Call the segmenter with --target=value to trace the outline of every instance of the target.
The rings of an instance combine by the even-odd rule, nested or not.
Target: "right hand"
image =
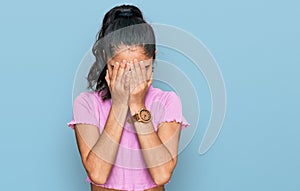
[[[130,93],[130,77],[129,68],[130,68],[127,64],[126,60],[122,60],[124,61],[120,63],[116,62],[113,69],[111,74],[107,69],[105,78],[109,87],[112,99],[112,104],[115,105],[124,105],[128,106],[128,104]]]

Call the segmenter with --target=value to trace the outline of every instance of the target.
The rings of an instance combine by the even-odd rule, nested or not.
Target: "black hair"
[[[143,15],[139,8],[135,6],[131,5],[121,5],[113,8],[106,13],[104,17],[102,22],[102,26],[96,37],[96,41],[92,48],[93,55],[95,56],[96,60],[90,69],[90,70],[86,79],[88,80],[88,88],[99,93],[102,92],[101,95],[103,101],[111,98],[111,94],[107,83],[105,79],[106,72],[107,68],[107,62],[109,58],[113,57],[115,52],[119,46],[123,45],[134,46],[139,46],[143,47],[145,55],[150,58],[155,59],[155,48],[156,50],[155,37],[154,32],[151,26],[144,20]]]

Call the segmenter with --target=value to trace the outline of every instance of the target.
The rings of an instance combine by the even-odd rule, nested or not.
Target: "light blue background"
[[[205,155],[198,155],[198,148],[210,115],[210,103],[208,90],[202,75],[194,76],[192,68],[184,67],[187,73],[191,73],[191,80],[199,80],[198,93],[201,97],[201,115],[197,133],[186,149],[180,154],[178,163],[171,181],[166,188],[171,191],[192,190],[217,191],[250,191],[254,190],[293,191],[300,190],[300,146],[299,142],[300,128],[299,124],[300,104],[299,74],[300,70],[300,27],[299,23],[300,13],[300,2],[295,0],[278,1],[264,0],[240,1],[236,0],[220,1],[198,1],[194,0],[178,1],[163,0],[165,1],[130,1],[140,7],[148,21],[173,25],[190,32],[207,46],[219,64],[226,84],[227,96],[227,111],[223,128],[215,144]],[[1,71],[0,75],[1,89],[0,109],[1,123],[0,144],[1,152],[0,167],[1,171],[0,190],[42,190],[46,191],[89,190],[89,184],[85,182],[86,175],[80,160],[73,131],[65,125],[72,118],[72,90],[73,80],[77,67],[85,53],[91,46],[99,29],[104,13],[121,1],[47,1],[29,0],[27,1],[1,1],[0,6],[1,32],[0,39]]]

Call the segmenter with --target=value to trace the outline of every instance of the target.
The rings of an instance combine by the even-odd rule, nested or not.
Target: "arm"
[[[177,162],[178,143],[180,135],[180,123],[174,122],[167,122],[161,123],[158,129],[158,132],[156,133],[153,126],[152,121],[148,123],[143,123],[135,121],[134,126],[136,130],[144,159],[147,166],[152,177],[154,181],[157,185],[162,185],[167,183],[170,179]],[[130,110],[132,115],[138,111],[142,107],[146,108],[145,105],[140,104],[130,105]]]
[[[100,136],[96,126],[90,125],[76,125],[77,127],[75,129],[77,141],[82,159],[83,164],[89,176],[93,182],[100,184],[104,184],[109,176],[113,165],[115,161],[124,125],[128,110],[128,104],[129,92],[128,90],[129,86],[128,81],[124,80],[128,74],[129,68],[125,69],[125,61],[120,65],[117,62],[113,70],[110,67],[106,74],[105,78],[108,84],[112,97],[112,105],[102,133]]]
[[[142,123],[135,121],[134,124],[138,137],[144,159],[150,173],[154,182],[158,185],[162,185],[168,182],[176,165],[177,160],[177,156],[178,144],[180,132],[180,124],[173,122],[167,122],[161,123],[158,129],[158,132],[156,133],[153,126],[152,121],[148,123]],[[145,65],[135,59],[133,63],[130,64],[131,72],[132,83],[130,85],[130,93],[129,106],[131,115],[135,114],[140,108],[145,107],[145,97],[149,87],[153,80],[151,70],[146,71]],[[167,112],[172,112],[172,110],[168,110]],[[179,108],[173,108],[176,109],[181,109]]]
[[[83,164],[91,180],[97,184],[104,184],[106,181],[110,173],[115,160],[119,145],[128,109],[128,107],[123,106],[119,106],[113,105],[109,113],[108,118],[105,125],[102,133],[100,135],[98,129],[95,125],[77,124],[75,126],[75,130],[77,143],[80,153]]]

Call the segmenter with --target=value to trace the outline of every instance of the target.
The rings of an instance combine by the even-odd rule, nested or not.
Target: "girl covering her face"
[[[153,191],[163,191],[165,184],[169,182],[177,161],[178,144],[181,130],[190,125],[182,115],[181,99],[173,91],[164,91],[152,86],[153,74],[153,64],[156,52],[155,37],[152,27],[145,21],[141,12],[138,8],[132,5],[120,5],[109,10],[104,17],[101,29],[97,35],[97,39],[92,50],[96,60],[92,66],[87,77],[88,83],[88,88],[94,90],[90,92],[82,92],[73,102],[73,119],[67,125],[75,130],[76,139],[82,162],[87,173],[86,181],[90,183],[92,191],[118,190]]]

